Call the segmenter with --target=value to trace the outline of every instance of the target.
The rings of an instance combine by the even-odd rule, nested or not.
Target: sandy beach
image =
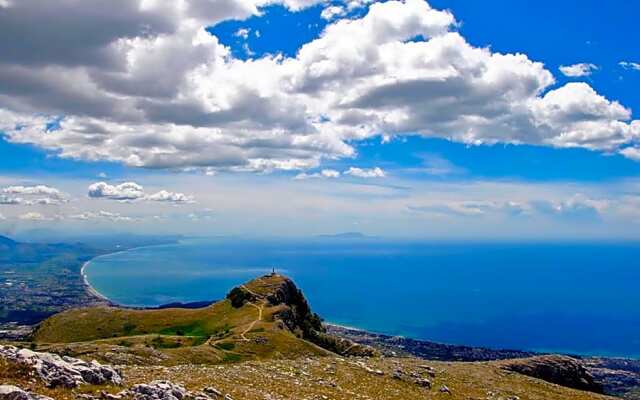
[[[92,260],[89,260],[83,264],[80,272],[83,279],[83,282],[87,291],[91,296],[95,297],[101,301],[107,302],[111,304],[112,303],[107,297],[103,295],[94,288],[89,282],[85,270]]]

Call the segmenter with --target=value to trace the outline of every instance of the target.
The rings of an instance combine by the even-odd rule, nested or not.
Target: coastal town
[[[40,252],[33,257],[15,257],[9,262],[0,262],[0,297],[3,301],[0,305],[0,338],[15,338],[28,334],[33,326],[45,318],[56,313],[70,308],[98,303],[98,299],[88,292],[81,276],[80,269],[84,261],[96,252],[77,245],[76,248],[69,247],[59,248],[48,248],[44,258]],[[19,244],[24,248],[29,248],[27,244]]]
[[[22,243],[0,236],[0,309],[0,339],[18,339],[29,334],[35,325],[52,315],[65,310],[82,306],[105,304],[105,300],[88,285],[82,272],[85,263],[97,256],[136,246],[164,243],[173,239],[149,237],[133,240],[126,246],[110,243],[82,244],[78,243],[60,244]]]

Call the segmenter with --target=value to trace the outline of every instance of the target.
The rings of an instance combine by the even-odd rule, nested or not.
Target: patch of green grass
[[[240,355],[232,353],[225,353],[223,360],[223,362],[233,363],[235,362],[239,362],[243,359],[242,358]]]
[[[207,330],[202,321],[196,321],[190,324],[170,327],[162,329],[159,333],[163,335],[180,336],[195,336],[202,337],[207,336]]]
[[[265,332],[265,329],[261,327],[259,328],[255,328],[249,331],[248,333],[256,333]]]
[[[123,325],[123,331],[125,335],[131,335],[135,330],[137,326],[135,324],[128,322]]]
[[[231,342],[220,342],[222,343],[217,343],[215,346],[220,349],[229,351],[234,349],[235,347],[235,343]]]
[[[206,342],[208,338],[206,337],[193,337],[191,344],[191,346],[199,346],[205,343]]]
[[[161,337],[155,337],[151,342],[151,346],[156,349],[170,349],[182,347],[182,343],[179,341],[172,341],[170,340],[168,341]]]

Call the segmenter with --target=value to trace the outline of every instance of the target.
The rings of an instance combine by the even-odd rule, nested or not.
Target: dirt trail
[[[245,335],[253,329],[256,324],[262,320],[263,314],[263,310],[265,303],[261,296],[254,292],[245,285],[240,286],[261,301],[260,306],[250,302],[246,304],[253,306],[258,309],[258,315],[257,319],[251,322],[248,326],[240,335],[241,339],[244,341],[251,341]],[[226,340],[225,338],[216,340],[215,341],[212,335],[205,343],[207,345],[214,345],[222,341]]]
[[[251,303],[247,303],[256,308],[258,309],[258,319],[252,322],[241,334],[241,338],[245,341],[249,341],[251,339],[246,338],[245,334],[252,330],[256,323],[262,320],[263,309],[263,305],[258,306],[258,305]]]

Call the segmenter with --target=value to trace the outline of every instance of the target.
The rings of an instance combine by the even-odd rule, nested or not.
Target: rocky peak
[[[261,277],[233,289],[227,296],[234,307],[240,307],[247,302],[261,301],[273,307],[280,307],[279,311],[274,314],[274,318],[281,321],[288,329],[299,337],[307,340],[325,349],[341,355],[360,356],[373,356],[378,354],[372,347],[358,344],[350,340],[328,334],[320,316],[312,311],[310,306],[303,293],[289,277],[273,273]]]

